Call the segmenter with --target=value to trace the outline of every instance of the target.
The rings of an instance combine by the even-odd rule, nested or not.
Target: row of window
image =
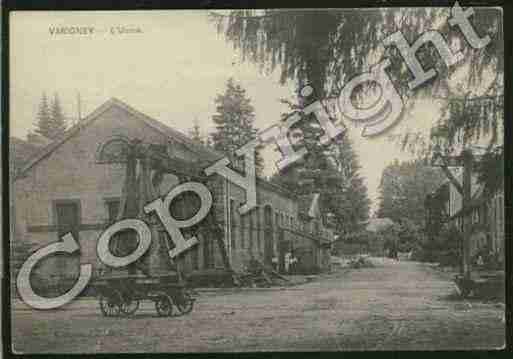
[[[250,213],[245,215],[240,215],[238,211],[239,203],[232,199],[230,202],[229,214],[230,218],[230,242],[232,249],[236,249],[239,242],[241,250],[246,248],[246,238],[249,242],[249,247],[253,248],[255,238],[259,250],[262,243],[262,237],[268,235],[274,242],[274,239],[281,229],[292,229],[297,231],[306,232],[313,234],[320,235],[324,238],[328,237],[328,232],[321,228],[320,221],[316,220],[306,223],[298,220],[292,216],[282,212],[274,212],[270,206],[264,206],[262,212],[262,207],[258,207]]]
[[[256,249],[261,250],[263,242],[263,236],[269,236],[273,241],[275,235],[273,232],[278,230],[279,228],[295,226],[297,221],[291,216],[283,212],[274,212],[270,206],[258,207],[246,215],[239,215],[238,208],[241,204],[232,199],[230,202],[229,214],[230,212],[230,242],[232,249],[236,249],[239,244],[241,249],[245,249],[247,245],[252,249],[256,242]]]
[[[320,225],[318,221],[313,221],[307,224],[299,221],[283,212],[273,212],[270,206],[266,206],[263,211],[259,208],[246,215],[239,215],[237,209],[240,204],[231,199],[230,206],[230,217],[231,245],[232,249],[236,249],[239,244],[241,249],[245,249],[248,244],[251,249],[256,244],[256,250],[263,250],[264,236],[268,236],[271,241],[270,246],[272,251],[280,228],[293,228],[315,233],[319,233],[320,229]],[[78,236],[79,226],[81,222],[80,205],[80,200],[55,201],[55,210],[59,234],[61,234],[71,231],[74,235]],[[109,198],[104,200],[105,202],[108,223],[114,223],[117,219],[120,208],[120,198]],[[214,264],[214,254],[213,241],[209,241],[209,246],[204,248],[203,256],[204,266],[210,269]],[[191,253],[193,269],[198,269],[200,260],[197,247]]]
[[[283,212],[275,212],[269,207],[264,208],[269,208],[267,213],[262,213],[260,206],[249,215],[239,215],[237,207],[241,204],[236,204],[234,200],[231,200],[230,205],[231,226],[242,227],[249,226],[250,229],[260,229],[262,222],[264,228],[272,227],[291,228],[309,231],[315,233],[319,233],[320,229],[320,225],[318,221],[312,221],[309,227],[307,223],[299,221],[294,217]],[[70,213],[79,216],[80,200],[56,202],[56,210],[58,219],[56,223],[63,223],[71,221],[69,217]],[[114,223],[117,219],[120,206],[120,198],[109,198],[105,200],[107,212],[107,217],[108,223]],[[79,223],[80,218],[75,218],[74,222]],[[274,212],[274,222],[271,219],[273,211]],[[262,214],[267,217],[262,219]]]
[[[494,218],[498,236],[503,236],[504,234],[504,224],[505,226],[504,217],[504,195],[503,193],[499,193],[494,199]]]
[[[500,193],[493,198],[490,202],[485,203],[481,205],[477,208],[472,211],[471,216],[471,220],[472,224],[480,224],[486,226],[492,224],[491,230],[495,232],[499,235],[502,235],[504,231],[504,197],[502,193]],[[462,232],[463,230],[463,222],[462,217],[458,217],[456,223]],[[492,218],[488,217],[491,216]]]

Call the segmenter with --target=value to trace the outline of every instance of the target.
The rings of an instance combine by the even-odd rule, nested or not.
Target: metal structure
[[[200,182],[207,181],[198,164],[193,164],[171,156],[167,152],[167,146],[145,144],[136,139],[115,138],[101,146],[97,158],[99,163],[123,163],[126,167],[126,174],[117,219],[137,218],[145,221],[150,228],[152,239],[150,248],[140,259],[124,268],[106,268],[105,272],[97,278],[94,284],[102,313],[106,316],[131,315],[138,310],[141,300],[154,300],[156,312],[161,316],[173,316],[175,306],[179,314],[186,314],[192,311],[194,302],[193,291],[188,287],[178,260],[174,261],[169,257],[170,239],[157,217],[145,213],[143,208],[146,204],[159,197],[156,189],[161,182],[164,174],[169,173],[177,177],[179,182],[194,180]],[[114,256],[125,256],[133,251],[137,246],[138,241],[136,233],[132,231],[120,231],[111,240],[111,251]],[[200,229],[207,240],[217,240],[226,266],[229,270],[229,263],[224,246],[222,229],[217,223],[211,211],[203,221]],[[181,208],[184,212],[188,208]]]

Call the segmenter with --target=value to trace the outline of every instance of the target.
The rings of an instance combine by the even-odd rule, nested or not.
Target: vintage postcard
[[[325,9],[102,11],[11,11],[9,15],[9,93],[11,346],[14,353],[121,353],[504,349],[505,341],[504,79],[503,10],[498,7],[470,7],[456,2],[447,7]]]

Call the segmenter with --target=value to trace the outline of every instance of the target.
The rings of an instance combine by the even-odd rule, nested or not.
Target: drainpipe
[[[225,243],[227,249],[228,255],[228,259],[231,263],[232,259],[231,238],[231,223],[230,192],[230,187],[228,181],[228,179],[224,178],[224,193],[225,219],[224,223]]]

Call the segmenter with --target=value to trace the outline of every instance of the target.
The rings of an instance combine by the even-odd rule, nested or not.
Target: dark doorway
[[[57,227],[57,231],[59,239],[63,237],[66,233],[71,233],[76,241],[79,242],[79,236],[81,217],[80,200],[59,200],[54,202],[54,209],[55,219]],[[55,275],[57,282],[62,284],[62,277],[72,277],[77,274],[75,270],[78,268],[79,254],[77,253],[70,256],[59,253],[55,257],[55,261],[56,271]]]
[[[77,200],[65,200],[61,201],[55,201],[55,211],[59,238],[66,234],[71,232],[76,240],[78,239],[80,220],[80,202]]]

